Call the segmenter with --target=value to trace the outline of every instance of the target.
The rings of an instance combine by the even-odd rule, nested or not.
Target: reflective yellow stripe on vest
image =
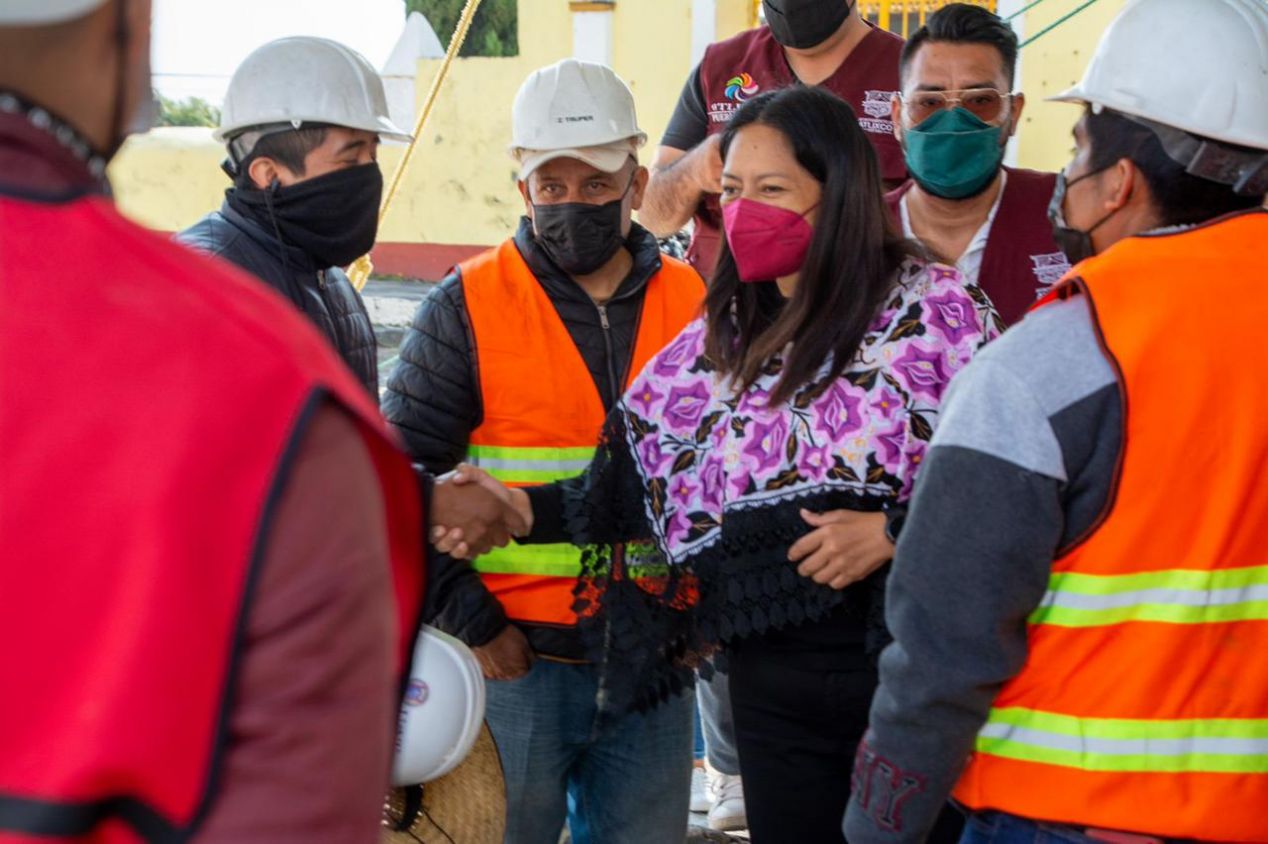
[[[1011,759],[1096,771],[1181,773],[1186,772],[1227,773],[1268,773],[1268,719],[1149,720],[1082,718],[1018,708],[993,709],[975,744],[978,752]]]
[[[1053,574],[1043,601],[1030,617],[1030,623],[1070,627],[1095,627],[1135,621],[1192,624],[1268,620],[1268,565],[1220,570],[1173,570],[1112,576],[1093,575],[1067,572]]]
[[[517,447],[470,445],[467,462],[484,470],[500,481],[510,484],[544,484],[573,477],[580,474],[588,467],[595,452],[593,447],[558,448],[546,447]],[[573,545],[563,544],[523,546],[512,543],[507,547],[494,550],[478,558],[473,565],[477,571],[489,574],[517,574],[575,578],[581,574],[581,551]]]

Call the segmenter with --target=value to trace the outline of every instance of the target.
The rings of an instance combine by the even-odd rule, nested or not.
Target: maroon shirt
[[[1033,304],[1070,269],[1070,264],[1055,242],[1047,209],[1055,188],[1056,174],[1022,169],[1005,168],[1008,175],[998,211],[990,229],[977,283],[989,297],[1006,324],[1011,326],[1021,319]],[[886,201],[896,222],[901,230],[900,201],[914,183],[909,181],[886,195]]]
[[[691,149],[708,136],[722,132],[745,101],[760,93],[800,84],[787,61],[785,51],[764,25],[710,46],[682,96],[662,144],[679,149]],[[890,119],[891,96],[900,89],[898,74],[903,40],[889,32],[873,27],[832,76],[820,84],[849,103],[877,154],[882,179],[898,183],[907,176],[903,154]],[[721,212],[717,196],[708,196],[696,212],[694,237],[686,258],[707,278],[712,273],[720,247]]]

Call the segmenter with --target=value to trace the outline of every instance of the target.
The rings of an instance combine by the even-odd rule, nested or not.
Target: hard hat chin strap
[[[1230,186],[1236,194],[1247,196],[1263,196],[1268,193],[1268,151],[1245,148],[1201,137],[1177,128],[1139,117],[1123,114],[1126,118],[1147,128],[1155,134],[1168,157],[1185,168],[1187,173],[1199,178]]]
[[[253,127],[236,135],[228,141],[227,146],[229,156],[221,165],[223,170],[232,178],[236,176],[242,163],[249,157],[261,139],[266,136],[286,131],[299,130],[304,124],[300,119],[291,121],[268,124]]]

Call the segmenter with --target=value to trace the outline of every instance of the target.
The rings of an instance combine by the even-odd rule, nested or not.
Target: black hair
[[[928,42],[943,42],[967,44],[985,44],[993,47],[999,52],[1010,90],[1015,82],[1015,70],[1019,47],[1016,34],[999,16],[980,6],[967,3],[950,3],[929,16],[925,25],[919,28],[904,45],[900,57],[900,78],[904,83],[908,66],[921,46]]]
[[[1155,208],[1163,225],[1187,225],[1201,223],[1227,214],[1254,208],[1262,204],[1264,197],[1238,195],[1231,186],[1195,176],[1186,172],[1185,167],[1168,156],[1156,134],[1148,127],[1110,110],[1103,109],[1099,114],[1088,108],[1085,125],[1090,148],[1089,161],[1091,173],[1105,169],[1124,159],[1128,159],[1140,170],[1149,188]]]
[[[305,160],[308,154],[325,142],[328,126],[324,124],[306,124],[297,129],[290,129],[264,135],[256,143],[253,149],[236,168],[235,185],[238,189],[247,190],[258,189],[248,173],[252,163],[259,158],[269,158],[301,178],[306,172]]]
[[[854,361],[869,326],[892,289],[899,265],[912,253],[912,246],[897,233],[883,198],[883,187],[876,156],[849,105],[819,86],[798,86],[759,95],[746,103],[731,121],[721,143],[724,160],[739,131],[753,124],[767,125],[785,135],[800,165],[823,185],[814,232],[794,293],[786,302],[773,282],[741,283],[726,235],[706,299],[706,354],[723,373],[731,376],[742,390],[752,385],[770,361],[792,344],[783,362],[782,375],[770,398],[773,405],[786,401],[814,378],[827,359],[832,359],[831,378],[835,379]]]

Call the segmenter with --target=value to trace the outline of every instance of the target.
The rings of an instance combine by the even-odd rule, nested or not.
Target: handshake
[[[521,489],[508,488],[481,469],[463,463],[451,473],[437,478],[433,488],[430,506],[431,541],[436,550],[459,559],[469,560],[509,543],[512,537],[524,537],[531,531],[533,519],[532,509],[527,494]]]

